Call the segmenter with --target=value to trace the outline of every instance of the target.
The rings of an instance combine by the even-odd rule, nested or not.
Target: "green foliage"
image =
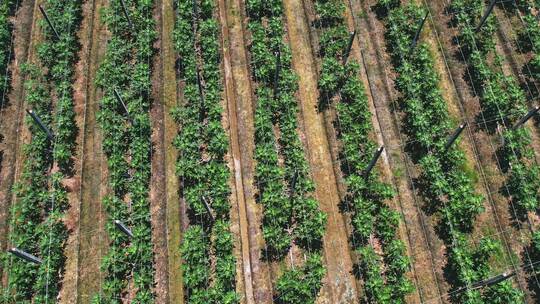
[[[486,59],[488,55],[496,54],[493,37],[493,33],[497,27],[489,25],[478,34],[470,34],[469,38],[459,37],[462,47],[468,49],[470,64],[475,85],[481,88],[479,93],[481,101],[482,109],[487,117],[499,117],[498,123],[503,123],[506,127],[503,131],[504,144],[501,150],[503,165],[509,167],[507,185],[510,198],[521,212],[533,211],[538,209],[540,200],[540,168],[534,161],[533,149],[530,145],[530,136],[528,128],[520,128],[515,131],[511,128],[519,118],[526,113],[526,98],[516,79],[511,76],[507,76],[502,73],[500,67],[500,62],[496,59],[491,66]],[[483,4],[481,0],[461,0],[452,2],[452,8],[456,14],[456,24],[462,32],[472,32],[474,28],[474,21],[480,18]],[[538,24],[529,26],[527,30],[531,36],[540,38]],[[532,22],[531,17],[525,19],[528,23]],[[470,10],[473,5],[476,9]]]
[[[112,193],[102,201],[109,219],[105,227],[109,235],[109,250],[102,262],[101,268],[105,275],[100,296],[94,298],[94,303],[118,303],[127,287],[128,277],[132,272],[135,288],[134,303],[154,303],[154,271],[150,216],[150,204],[148,195],[151,173],[151,127],[149,114],[151,103],[151,64],[154,53],[153,43],[157,35],[152,17],[153,1],[125,0],[134,29],[130,28],[123,12],[120,0],[109,1],[109,6],[103,11],[102,19],[112,35],[107,45],[106,53],[97,74],[96,84],[105,92],[101,100],[98,118],[103,134],[103,148],[107,158],[109,177],[108,183]],[[135,236],[130,240],[116,228],[113,222],[117,218],[130,227]],[[114,96],[114,89],[118,90],[128,109],[130,120],[126,119],[125,111]],[[125,203],[129,200],[130,207]]]
[[[50,152],[52,145],[45,133],[28,117],[26,121],[31,134],[30,142],[23,147],[25,158],[21,179],[13,186],[17,200],[12,206],[11,212],[14,216],[11,220],[11,226],[15,228],[10,233],[11,245],[42,258],[44,263],[39,266],[12,257],[6,258],[6,269],[9,269],[8,282],[10,293],[9,297],[16,302],[32,301],[39,303],[54,301],[59,292],[64,266],[64,244],[67,238],[67,229],[63,222],[63,213],[67,206],[67,192],[60,183],[64,177],[61,173],[52,174],[49,179],[49,173],[52,163],[59,160],[52,157]],[[26,78],[24,85],[26,93],[26,102],[42,120],[45,124],[50,126],[53,122],[52,103],[46,77],[42,75],[40,68],[34,65],[25,64],[20,67]]]
[[[423,172],[421,176],[424,195],[429,201],[431,210],[439,213],[440,219],[439,230],[448,245],[448,258],[447,267],[453,285],[457,288],[487,278],[490,274],[489,257],[501,254],[499,244],[489,239],[482,239],[477,249],[473,250],[467,240],[467,234],[473,230],[476,217],[484,211],[483,198],[474,192],[474,181],[463,170],[466,166],[464,154],[455,144],[448,152],[444,148],[449,133],[453,128],[444,99],[438,86],[439,78],[434,67],[434,61],[426,44],[420,43],[412,52],[408,49],[416,31],[418,24],[424,14],[421,8],[412,4],[390,10],[386,19],[388,47],[397,73],[396,87],[402,95],[402,109],[406,115],[405,124],[410,136],[416,139],[415,150],[420,152],[416,156]],[[478,79],[489,78],[490,83],[503,83],[505,88],[498,90],[489,101],[484,98],[484,105],[491,109],[511,109],[511,103],[501,103],[500,99],[516,102],[522,98],[521,92],[516,88],[511,80],[493,72],[485,65],[484,56],[495,44],[486,36],[494,31],[494,19],[491,17],[480,33],[483,39],[478,39],[471,28],[464,29],[458,39],[465,45],[464,50],[476,67],[483,65],[482,69],[475,69],[474,77]],[[510,285],[503,288],[498,284],[484,295],[476,290],[469,290],[457,295],[452,299],[457,303],[491,303],[485,299],[505,298],[520,299],[522,295]],[[452,2],[455,22],[476,24],[479,19],[475,14],[482,11],[482,1],[459,0]],[[477,43],[479,50],[471,43]],[[517,142],[510,140],[506,142]]]
[[[222,117],[224,110],[222,104],[222,91],[221,60],[219,40],[220,31],[218,21],[213,17],[217,7],[214,0],[193,1],[189,0],[178,0],[176,4],[178,15],[173,36],[181,67],[178,75],[184,82],[183,103],[173,111],[172,115],[181,129],[173,142],[179,153],[177,164],[177,172],[182,182],[182,194],[193,215],[192,225],[186,232],[186,236],[180,249],[183,259],[184,285],[187,303],[239,303],[239,297],[236,292],[236,261],[233,251],[233,236],[230,230],[230,194],[229,183],[230,173],[225,158],[229,145],[228,137],[222,125]],[[217,221],[212,222],[204,203],[206,199]],[[201,91],[199,91],[198,72],[201,80]],[[209,263],[212,256],[215,264]]]
[[[10,81],[10,77],[7,65],[10,59],[10,56],[12,52],[11,44],[12,38],[12,26],[9,21],[10,16],[12,16],[14,12],[16,1],[12,0],[4,0],[0,5],[0,97],[0,103],[4,104],[6,96],[7,90],[9,89]]]
[[[390,186],[379,181],[377,170],[373,170],[369,178],[365,179],[363,173],[371,159],[376,146],[370,136],[373,130],[368,99],[360,77],[360,66],[351,58],[343,65],[343,53],[348,45],[349,35],[344,18],[345,8],[339,1],[316,1],[316,9],[321,27],[319,54],[322,58],[322,67],[319,82],[320,97],[319,108],[323,110],[330,106],[332,97],[339,94],[340,100],[336,105],[336,110],[339,121],[336,125],[339,139],[343,144],[341,151],[342,161],[342,169],[345,175],[348,191],[346,202],[350,208],[353,230],[352,234],[353,245],[360,255],[360,274],[364,282],[364,288],[369,301],[375,303],[404,303],[406,295],[413,291],[413,287],[406,275],[410,268],[410,262],[405,253],[404,246],[396,234],[400,219],[399,215],[387,206],[386,201],[393,198],[394,193]],[[383,246],[383,257],[377,255],[368,243],[372,236],[378,237]],[[382,265],[387,267],[384,272]]]
[[[251,34],[251,43],[249,47],[251,58],[252,75],[257,84],[255,92],[256,99],[255,116],[255,174],[258,191],[257,202],[263,206],[262,230],[266,245],[265,257],[270,260],[279,260],[285,257],[294,241],[303,249],[310,252],[318,252],[321,247],[326,225],[327,217],[319,208],[319,203],[311,194],[314,190],[314,185],[309,176],[309,169],[302,143],[298,135],[298,107],[295,95],[298,88],[297,77],[292,70],[290,49],[284,41],[283,12],[282,1],[278,0],[265,1],[247,0],[246,5],[249,22],[247,27]],[[278,280],[275,296],[279,303],[313,303],[319,290],[322,277],[316,273],[325,269],[320,263],[315,265],[317,258],[312,257],[302,270],[289,269]],[[275,92],[274,85],[279,52],[280,72]],[[296,179],[294,191],[291,186],[295,175]],[[304,282],[294,281],[303,278]],[[280,136],[276,138],[275,130]]]
[[[322,285],[322,280],[326,272],[322,262],[322,257],[318,254],[310,254],[304,266],[300,268],[286,271],[278,280],[276,284],[277,295],[274,302],[281,304],[310,304],[314,303],[317,295]]]

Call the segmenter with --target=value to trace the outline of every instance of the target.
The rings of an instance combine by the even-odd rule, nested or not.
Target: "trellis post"
[[[377,149],[372,158],[372,159],[363,174],[365,179],[366,178],[367,178],[375,165],[380,157],[382,153],[384,150],[384,146],[382,146]]]
[[[123,10],[125,16],[131,29],[134,29],[134,27],[131,21],[128,11],[127,7],[124,0],[121,0],[121,3]]]
[[[479,32],[481,28],[491,13],[494,7],[498,0],[492,0],[489,5],[484,14],[479,24],[475,30],[475,32]]]
[[[421,21],[414,37],[412,41],[410,47],[411,52],[416,46],[422,30],[429,14],[429,9]]]
[[[458,127],[450,137],[445,145],[444,150],[447,151],[453,144],[461,134],[467,125],[467,123],[466,122],[458,126]]]
[[[43,260],[31,254],[19,249],[14,247],[14,248],[9,249],[8,252],[19,258],[32,263],[37,264],[41,264]]]
[[[131,230],[119,220],[115,220],[114,223],[117,228],[125,234],[131,238],[135,237],[134,236]]]
[[[214,216],[213,216],[211,208],[205,196],[202,196],[203,205],[204,205],[210,217],[212,222],[216,221],[215,220]]]
[[[292,178],[290,189],[289,198],[290,199],[292,200],[296,191],[296,187],[298,176],[298,170],[295,170],[294,174]]]
[[[126,105],[123,100],[123,99],[117,89],[114,89],[114,94],[117,100],[122,106],[127,116],[131,119],[128,109]]]
[[[277,97],[279,93],[279,81],[281,70],[281,53],[279,50],[274,53],[276,58],[276,64],[274,76],[274,89],[273,87],[274,98],[278,98]]]
[[[60,38],[59,34],[53,24],[45,10],[42,6],[43,5],[40,5],[38,6],[41,13],[44,17],[49,26],[52,30],[54,33],[57,40],[60,40]]]
[[[347,62],[350,55],[355,36],[356,36],[356,30],[355,30],[349,33],[349,39],[347,47],[343,56],[343,64],[345,65]]]
[[[523,125],[524,124],[533,116],[540,110],[540,106],[536,106],[536,107],[532,109],[523,117],[515,124],[513,128],[516,129]]]
[[[50,141],[53,141],[54,137],[53,133],[51,131],[43,122],[36,113],[32,110],[26,110],[27,113],[31,116],[34,121],[42,130],[42,131],[46,133],[47,137]]]

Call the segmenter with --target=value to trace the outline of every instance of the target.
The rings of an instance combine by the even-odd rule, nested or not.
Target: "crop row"
[[[321,96],[319,105],[321,109],[331,106],[333,96],[340,96],[336,105],[337,119],[335,124],[339,138],[343,145],[340,155],[342,160],[342,170],[345,174],[348,193],[346,199],[347,208],[351,213],[353,227],[352,246],[359,255],[361,276],[364,282],[365,293],[371,303],[405,303],[405,297],[414,289],[406,274],[410,269],[410,262],[404,245],[397,234],[400,218],[399,214],[386,203],[396,195],[390,185],[381,181],[377,170],[373,170],[367,177],[365,171],[377,147],[371,137],[373,128],[368,100],[360,75],[360,65],[352,58],[346,59],[350,36],[344,19],[345,7],[342,1],[331,1],[315,1],[315,8],[318,16],[317,25],[321,29],[319,54],[322,58],[322,67],[319,85]],[[377,253],[370,240],[374,235],[382,244],[382,257]]]
[[[128,11],[129,19],[125,16],[120,0],[113,0],[105,10],[102,19],[111,33],[104,59],[98,71],[96,83],[103,91],[98,118],[103,134],[103,149],[107,158],[109,177],[108,184],[110,191],[103,201],[108,217],[106,227],[109,237],[109,251],[103,259],[101,269],[105,274],[101,287],[101,292],[93,298],[94,303],[120,303],[131,277],[134,283],[133,303],[153,303],[154,297],[153,287],[154,283],[153,251],[151,233],[150,205],[148,193],[151,170],[151,127],[149,114],[151,103],[151,66],[154,53],[153,43],[156,38],[155,23],[152,17],[153,1],[144,0],[138,1],[132,0],[124,1]],[[133,237],[129,237],[115,227],[114,220],[119,220],[132,229]],[[118,92],[127,109],[127,114],[120,101],[115,96],[114,89]]]
[[[482,110],[489,113],[497,113],[500,117],[499,124],[503,125],[502,135],[504,143],[500,150],[503,162],[503,167],[509,176],[506,183],[511,201],[518,209],[521,214],[516,215],[521,219],[525,219],[527,211],[538,211],[540,199],[540,167],[536,164],[532,147],[530,131],[525,127],[513,127],[518,118],[526,113],[526,102],[525,97],[516,80],[510,76],[505,76],[501,70],[501,58],[496,54],[493,36],[497,26],[496,22],[493,17],[488,18],[488,22],[478,34],[474,34],[473,25],[480,17],[482,13],[482,1],[467,0],[453,2],[452,9],[455,13],[455,21],[462,30],[462,34],[459,38],[463,41],[462,46],[467,50],[466,55],[476,83],[481,86],[478,93],[480,97]],[[531,247],[534,255],[536,249],[540,248],[539,239],[540,232],[536,231],[533,236]],[[496,58],[490,65],[487,60],[488,56]],[[530,29],[534,33],[534,27]],[[470,10],[471,6],[475,10]]]
[[[229,186],[230,172],[225,158],[229,145],[228,138],[222,124],[223,107],[222,102],[223,90],[221,70],[220,39],[219,24],[214,16],[217,1],[213,0],[194,1],[190,0],[180,0],[175,3],[178,14],[174,34],[175,47],[178,52],[180,65],[179,76],[184,82],[183,104],[173,111],[173,116],[180,128],[174,144],[178,151],[177,172],[180,178],[183,197],[190,210],[190,226],[185,232],[181,248],[183,277],[186,301],[190,303],[239,303],[239,298],[236,292],[236,261],[233,251],[233,236],[230,230],[230,191]]]
[[[521,52],[531,52],[532,57],[527,64],[530,72],[527,76],[531,77],[530,81],[537,82],[540,78],[540,25],[537,18],[538,12],[540,8],[540,1],[516,0],[517,8],[523,13],[522,17],[524,22],[524,27],[519,33],[519,44]],[[540,230],[537,229],[533,234],[530,247],[531,257],[533,261],[540,259]],[[529,271],[535,272],[539,270],[537,265]]]
[[[388,8],[386,23],[386,37],[393,64],[397,73],[396,87],[401,94],[400,102],[405,115],[404,123],[409,137],[415,139],[413,148],[416,152],[415,160],[422,170],[421,181],[423,194],[427,200],[428,208],[439,215],[438,231],[447,245],[448,259],[446,267],[452,275],[448,277],[454,288],[469,287],[472,283],[487,278],[490,274],[489,257],[500,254],[501,244],[497,241],[487,238],[480,239],[478,247],[473,249],[468,237],[474,229],[475,218],[484,211],[483,197],[475,193],[473,179],[468,172],[465,155],[456,144],[446,148],[449,133],[453,125],[439,87],[440,78],[434,67],[434,60],[427,43],[419,43],[415,48],[411,48],[411,43],[416,34],[420,21],[425,14],[424,10],[414,5],[401,6],[397,4]],[[492,303],[496,299],[503,299],[507,302],[517,303],[523,300],[521,292],[513,288],[510,282],[506,281],[484,289],[469,289],[453,295],[453,301],[461,303]]]
[[[462,32],[459,38],[461,46],[469,63],[474,83],[481,101],[482,110],[485,116],[499,118],[496,122],[499,126],[503,126],[502,135],[504,143],[500,150],[502,158],[502,165],[508,175],[507,185],[512,203],[518,207],[520,212],[533,211],[539,207],[540,195],[538,191],[540,184],[540,168],[534,162],[534,153],[531,147],[531,138],[529,130],[523,127],[513,127],[519,118],[527,113],[525,96],[514,77],[504,75],[501,69],[501,58],[496,54],[493,36],[496,29],[496,23],[493,17],[488,18],[488,22],[478,34],[474,34],[474,28],[482,14],[482,1],[466,0],[468,1],[455,1],[452,5],[452,9],[455,13],[455,20]],[[487,59],[488,55],[495,57],[491,65]]]
[[[29,119],[27,120],[31,134],[31,142],[24,147],[25,160],[22,177],[15,187],[15,192],[18,202],[13,206],[11,224],[13,228],[10,237],[13,246],[41,257],[43,262],[38,267],[19,260],[11,260],[8,297],[12,297],[16,301],[28,301],[33,298],[34,303],[54,302],[59,292],[64,269],[64,246],[67,239],[67,229],[64,223],[64,213],[68,205],[66,189],[62,186],[62,181],[69,172],[69,164],[71,160],[75,134],[72,89],[74,65],[78,47],[76,34],[80,21],[81,2],[75,1],[66,4],[56,0],[47,0],[45,4],[52,22],[60,35],[59,39],[55,36],[49,26],[43,22],[41,26],[44,33],[44,40],[36,47],[40,65],[24,65],[22,71],[28,79],[25,83],[26,99],[28,105],[54,133],[53,143],[48,139],[46,134]],[[50,173],[53,163],[59,166],[60,172]]]
[[[325,273],[320,250],[327,220],[326,215],[319,208],[319,203],[311,194],[314,190],[314,184],[309,175],[309,169],[298,133],[298,107],[295,93],[298,89],[297,78],[291,67],[291,53],[289,47],[284,43],[283,10],[282,0],[263,1],[259,0],[247,0],[246,7],[249,20],[247,27],[251,35],[249,49],[251,57],[252,77],[256,84],[255,94],[256,98],[255,117],[255,172],[258,191],[257,202],[263,206],[262,230],[266,245],[265,255],[269,260],[278,261],[283,259],[294,242],[308,254],[305,264],[299,268],[287,270],[277,281],[275,298],[278,303],[313,303],[321,286],[321,280]],[[284,162],[280,166],[280,156]]]
[[[1,97],[0,102],[4,105],[4,96],[7,89],[9,85],[9,78],[7,72],[8,67],[9,57],[11,53],[12,30],[12,26],[9,20],[15,9],[16,2],[13,0],[4,0],[0,5],[0,93]]]

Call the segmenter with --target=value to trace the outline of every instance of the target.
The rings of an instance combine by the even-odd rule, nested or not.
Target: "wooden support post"
[[[356,30],[351,32],[350,31],[348,44],[343,56],[343,64],[345,65],[347,62],[350,55],[350,50],[351,52],[353,42],[356,35]]]
[[[446,144],[445,145],[444,150],[446,151],[450,148],[460,135],[463,131],[467,125],[467,123],[465,122],[458,127],[448,140]]]
[[[32,263],[37,264],[41,264],[43,260],[31,254],[17,248],[12,248],[8,250],[8,252],[19,258]]]
[[[367,178],[375,165],[380,157],[383,151],[384,151],[384,147],[382,146],[379,148],[378,148],[368,166],[364,172],[363,174],[365,179],[366,178]]]
[[[216,221],[215,220],[214,216],[213,216],[211,208],[208,202],[207,201],[205,196],[202,196],[203,205],[204,205],[210,217],[212,222]]]
[[[410,51],[414,50],[415,46],[416,47],[418,39],[419,39],[420,35],[428,16],[429,16],[429,10],[428,10],[425,15],[423,19],[422,19],[416,32],[415,36],[412,41],[410,47]]]
[[[49,140],[52,142],[54,138],[54,136],[52,132],[50,130],[42,121],[33,110],[26,110],[26,111],[32,118],[37,125],[41,128],[43,132],[45,132]]]
[[[134,27],[131,21],[127,7],[124,0],[121,0],[121,4],[123,9],[124,14],[128,22],[131,29],[132,29],[133,31]]]
[[[532,109],[523,117],[514,125],[513,129],[516,129],[520,127],[524,124],[533,116],[540,110],[540,107],[538,106],[537,106]]]
[[[492,0],[489,5],[484,14],[479,24],[475,30],[475,32],[479,32],[481,28],[491,13],[494,7],[498,0]]]
[[[48,15],[45,10],[42,6],[43,5],[40,5],[38,6],[41,13],[44,17],[49,26],[52,30],[55,35],[56,39],[59,40],[60,40],[60,38],[59,34],[51,21],[48,16]]]
[[[117,228],[125,234],[131,238],[135,237],[134,236],[131,230],[126,226],[119,220],[115,220],[114,223]]]
[[[279,81],[281,69],[281,53],[280,51],[276,51],[275,54],[276,60],[276,64],[274,78],[274,89],[273,87],[274,98],[278,98],[277,97],[279,93]]]

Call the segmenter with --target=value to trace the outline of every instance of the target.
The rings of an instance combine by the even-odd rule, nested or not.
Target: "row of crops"
[[[288,269],[277,279],[274,296],[277,303],[313,303],[319,291],[325,271],[322,260],[322,238],[325,231],[327,217],[319,208],[319,203],[313,196],[314,184],[309,175],[309,170],[302,143],[298,135],[298,106],[295,94],[298,88],[297,77],[292,70],[290,49],[284,41],[285,35],[283,24],[283,6],[281,0],[264,1],[258,0],[247,0],[246,7],[249,20],[247,27],[251,35],[251,41],[248,47],[251,57],[252,78],[255,83],[256,104],[254,117],[255,123],[255,165],[256,185],[258,189],[257,202],[263,206],[262,230],[266,245],[264,256],[271,262],[283,262],[293,243],[297,244],[303,251],[306,257],[302,266]]]
[[[229,144],[227,135],[222,125],[222,117],[224,109],[222,104],[223,82],[220,69],[222,61],[219,42],[220,28],[216,16],[217,0],[179,0],[175,2],[178,13],[174,33],[174,44],[179,56],[179,79],[183,80],[183,102],[172,114],[180,130],[174,141],[175,146],[179,152],[176,168],[181,182],[182,196],[189,209],[190,226],[184,233],[181,249],[184,290],[187,303],[239,303],[239,297],[236,292],[236,261],[233,251],[233,236],[230,230],[230,209],[229,168],[225,159]]]
[[[338,138],[342,141],[343,147],[341,151],[342,169],[345,175],[348,192],[346,199],[347,209],[351,214],[353,230],[352,246],[358,255],[360,274],[363,281],[365,293],[369,302],[378,303],[405,303],[405,297],[415,289],[406,274],[410,268],[410,262],[407,256],[405,247],[397,234],[400,215],[387,204],[395,195],[390,185],[381,182],[378,172],[374,170],[367,177],[364,172],[368,166],[377,147],[371,137],[373,130],[368,99],[360,77],[360,65],[352,59],[344,58],[348,55],[349,33],[344,19],[345,5],[342,1],[328,0],[315,2],[315,7],[318,17],[317,26],[320,30],[319,55],[322,59],[322,66],[319,87],[321,95],[319,108],[323,109],[331,105],[333,96],[341,96],[336,106]],[[382,246],[382,252],[375,250],[372,236],[377,238]]]
[[[532,52],[532,57],[528,63],[530,70],[529,76],[533,78],[532,80],[540,80],[540,25],[537,19],[537,13],[540,8],[540,2],[536,1],[517,0],[518,9],[522,12],[523,16],[522,17],[524,23],[524,27],[520,33],[519,32],[520,51],[525,52]]]
[[[8,70],[8,65],[11,53],[12,29],[12,25],[9,20],[10,16],[12,16],[16,7],[16,0],[4,0],[0,5],[0,96],[1,94],[0,102],[4,105],[4,100],[5,94],[8,88],[9,83]]]
[[[426,11],[415,5],[400,6],[398,1],[381,3],[387,11],[385,22],[387,30],[385,35],[394,67],[399,76],[396,80],[396,88],[401,94],[400,102],[405,115],[404,123],[409,136],[415,139],[414,148],[417,155],[415,162],[419,164],[422,172],[421,178],[422,190],[430,209],[434,211],[439,219],[438,230],[447,246],[447,263],[446,268],[450,274],[449,279],[454,288],[470,287],[472,283],[488,278],[492,273],[490,269],[490,257],[502,254],[500,242],[489,238],[482,238],[474,248],[468,236],[473,232],[475,220],[479,214],[483,212],[483,197],[475,193],[473,180],[467,173],[467,166],[464,154],[455,143],[447,150],[445,146],[453,125],[439,87],[439,77],[434,67],[434,60],[427,44],[421,42],[413,50],[410,44]],[[478,289],[469,289],[452,295],[452,300],[457,303],[518,303],[523,301],[523,294],[513,287],[509,280],[489,287]],[[473,7],[467,6],[466,12]],[[453,1],[454,5],[460,1]]]
[[[530,130],[525,127],[514,127],[519,117],[527,113],[527,105],[525,97],[515,78],[502,74],[502,60],[496,52],[493,34],[497,28],[495,20],[489,20],[479,33],[475,34],[472,29],[472,23],[477,21],[482,13],[482,1],[455,1],[451,7],[455,13],[455,21],[463,33],[460,35],[461,48],[465,50],[465,55],[473,74],[474,82],[481,86],[477,91],[481,101],[482,110],[487,113],[496,113],[500,118],[499,124],[503,126],[502,135],[504,143],[500,150],[503,168],[508,176],[505,187],[513,205],[517,207],[519,214],[516,216],[520,219],[526,218],[526,212],[533,212],[538,210],[540,199],[540,168],[535,160],[534,151],[531,145],[531,137]],[[540,232],[536,231],[533,236],[531,246],[533,250],[532,254],[537,256],[540,248]],[[535,27],[528,29],[533,33]],[[535,58],[531,61],[533,68]],[[489,60],[490,56],[495,59]]]
[[[527,71],[526,75],[531,83],[537,83],[540,78],[540,25],[537,18],[540,7],[540,1],[535,1],[518,0],[514,3],[517,5],[518,12],[521,16],[523,23],[523,27],[518,34],[519,51],[523,53],[531,52],[531,58],[523,69]],[[530,258],[534,261],[540,259],[540,230],[535,230],[533,234],[530,247]],[[529,210],[534,211],[538,211],[538,201],[536,204],[532,204]],[[528,270],[535,273],[539,267],[536,266]],[[531,175],[531,178],[540,179],[540,175],[536,174]],[[537,192],[537,197],[540,198],[540,193]]]
[[[459,41],[472,74],[476,92],[480,98],[483,115],[487,117],[495,117],[499,118],[496,123],[503,128],[502,133],[504,144],[500,149],[501,165],[508,176],[507,186],[512,203],[519,208],[519,212],[533,211],[537,209],[540,196],[538,191],[540,184],[540,169],[534,160],[534,152],[531,146],[531,137],[528,128],[514,127],[519,118],[527,113],[527,105],[525,96],[515,78],[502,74],[502,59],[495,51],[494,33],[496,29],[496,20],[490,17],[487,22],[477,34],[474,29],[483,12],[483,1],[454,1],[451,7],[455,14],[455,21],[461,32]],[[493,131],[495,125],[488,125],[488,131]],[[487,60],[488,56],[495,57],[491,60]]]
[[[9,236],[10,245],[41,258],[43,262],[38,265],[6,255],[3,263],[8,271],[8,285],[3,295],[5,302],[25,302],[44,303],[56,301],[60,287],[65,263],[64,248],[67,237],[67,229],[64,223],[65,211],[68,205],[66,189],[62,185],[62,180],[70,175],[75,136],[76,132],[73,108],[73,76],[78,47],[76,35],[80,23],[81,1],[74,1],[67,3],[57,0],[47,0],[42,4],[46,7],[50,19],[59,34],[57,38],[54,32],[43,20],[40,25],[43,33],[43,41],[37,45],[37,61],[33,64],[25,64],[20,68],[26,77],[25,86],[27,108],[33,110],[54,134],[54,138],[48,138],[47,134],[28,117],[26,121],[30,132],[30,141],[23,147],[24,163],[21,178],[14,187],[16,200],[11,210],[11,230]],[[59,171],[52,173],[53,164],[58,165]]]
[[[106,227],[109,239],[108,253],[102,259],[101,271],[104,275],[100,293],[94,297],[93,303],[121,303],[122,297],[126,295],[129,281],[133,283],[132,303],[153,303],[154,268],[149,197],[148,193],[151,174],[151,128],[149,112],[151,105],[151,81],[152,59],[154,54],[153,43],[156,38],[155,22],[152,18],[154,1],[142,0],[124,0],[127,10],[127,17],[124,13],[121,0],[113,0],[105,10],[102,19],[111,34],[103,61],[98,72],[96,83],[103,91],[98,118],[103,134],[102,144],[107,160],[109,177],[108,181],[109,193],[102,201],[108,216]],[[114,220],[119,220],[132,230],[133,238],[114,227]],[[115,97],[115,90],[120,95]],[[126,106],[126,110],[122,105],[122,101]]]

